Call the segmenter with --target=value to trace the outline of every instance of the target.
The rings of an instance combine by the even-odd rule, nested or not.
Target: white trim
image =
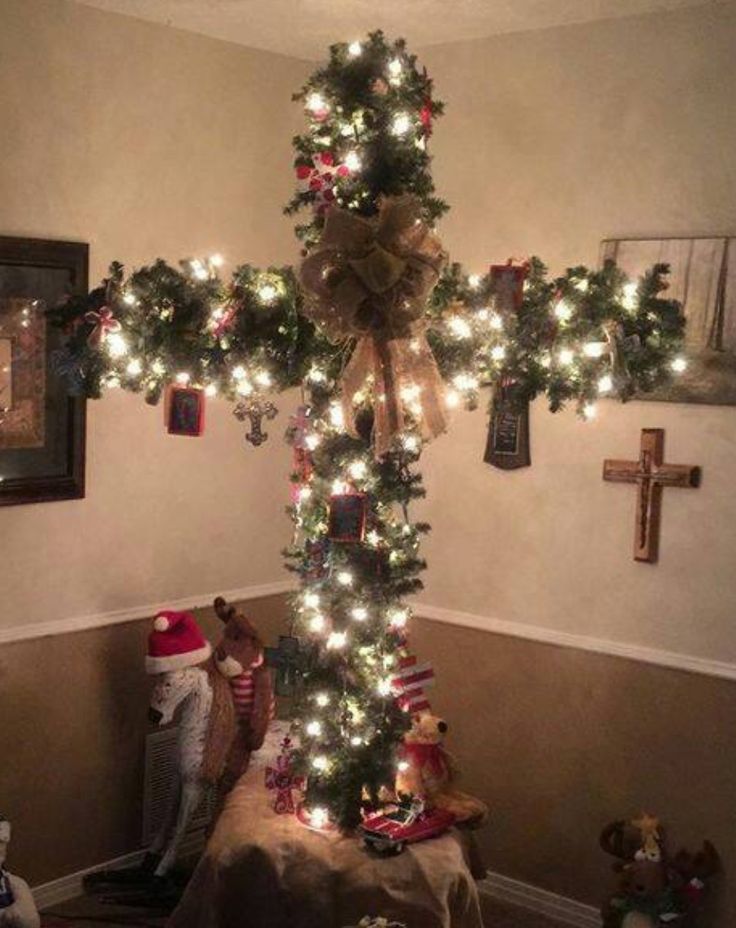
[[[36,905],[39,910],[50,907],[80,896],[84,894],[83,883],[84,876],[101,869],[115,869],[136,866],[142,861],[145,852],[141,850],[118,857],[103,864],[87,868],[67,875],[52,881],[32,887],[32,892]]]
[[[85,895],[83,883],[84,877],[99,870],[119,869],[138,866],[144,858],[145,850],[138,850],[91,867],[66,875],[55,880],[30,888],[38,909],[42,910]],[[179,850],[179,857],[201,852],[205,845],[204,832],[189,835],[182,843]]]
[[[601,928],[601,916],[596,908],[567,897],[561,896],[535,886],[489,871],[486,876],[478,885],[480,895],[487,895],[510,903],[514,905],[543,915],[560,923],[578,928]]]
[[[212,648],[208,641],[203,646],[197,649],[187,652],[162,656],[145,655],[145,669],[148,674],[156,675],[179,670],[202,663],[212,655]]]
[[[624,642],[620,642],[547,628],[524,623],[504,620],[431,605],[414,601],[411,606],[417,616],[497,634],[598,653],[715,677],[736,680],[736,663],[721,661]]]
[[[166,609],[178,611],[211,605],[216,595],[222,595],[229,601],[244,601],[282,594],[293,590],[295,586],[293,580],[282,580],[269,583],[249,586],[220,593],[201,593],[165,603],[144,604],[107,612],[15,626],[0,630],[0,645],[13,642],[58,635],[113,625],[155,616],[159,612]]]
[[[528,640],[597,653],[714,677],[736,680],[736,663],[722,661],[629,643],[600,638],[465,612],[415,601],[411,604],[417,616],[446,623]],[[218,594],[208,593],[194,595],[164,604],[160,603],[135,606],[122,610],[16,626],[0,630],[0,645],[20,641],[103,627],[154,616],[164,609],[180,610],[197,608],[210,605]],[[284,594],[295,590],[297,586],[293,580],[288,579],[226,591],[222,595],[229,601],[244,601]]]

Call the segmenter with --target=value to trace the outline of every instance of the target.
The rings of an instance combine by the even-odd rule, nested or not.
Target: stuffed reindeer
[[[220,803],[247,769],[251,754],[263,745],[269,723],[274,715],[274,699],[271,675],[264,662],[264,647],[256,629],[245,615],[220,596],[214,600],[215,613],[225,625],[222,637],[214,652],[214,666],[229,683],[236,720],[236,731],[218,781]]]
[[[657,819],[644,813],[639,819],[629,822],[622,820],[612,822],[603,829],[599,840],[603,850],[617,859],[614,870],[619,873],[619,886],[602,908],[603,928],[691,928],[708,880],[718,872],[720,866],[718,854],[710,842],[705,841],[701,850],[693,854],[683,849],[672,857],[668,856],[663,831]]]

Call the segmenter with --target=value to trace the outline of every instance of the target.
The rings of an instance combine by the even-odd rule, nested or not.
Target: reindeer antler
[[[602,831],[599,838],[599,843],[603,851],[619,859],[624,860],[630,859],[630,855],[626,848],[625,831],[627,823],[623,820],[618,820],[608,824]]]
[[[217,596],[213,602],[215,613],[222,622],[226,624],[233,618],[236,613],[236,610],[234,606],[229,606],[223,596]]]

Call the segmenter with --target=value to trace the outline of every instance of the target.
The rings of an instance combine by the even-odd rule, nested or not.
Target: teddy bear
[[[396,794],[423,797],[428,808],[441,808],[452,812],[458,822],[474,826],[482,825],[488,814],[488,808],[482,801],[455,788],[457,771],[453,760],[443,746],[443,738],[448,728],[447,722],[426,711],[412,714],[411,727],[405,734],[399,750],[399,762],[395,785]]]

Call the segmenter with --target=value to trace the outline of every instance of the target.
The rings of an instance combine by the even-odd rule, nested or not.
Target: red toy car
[[[414,799],[410,805],[400,805],[387,812],[372,815],[365,819],[358,829],[366,845],[381,854],[400,854],[407,843],[412,843],[440,835],[449,829],[455,822],[455,817],[451,812],[442,809],[424,810],[424,802],[420,799]]]

